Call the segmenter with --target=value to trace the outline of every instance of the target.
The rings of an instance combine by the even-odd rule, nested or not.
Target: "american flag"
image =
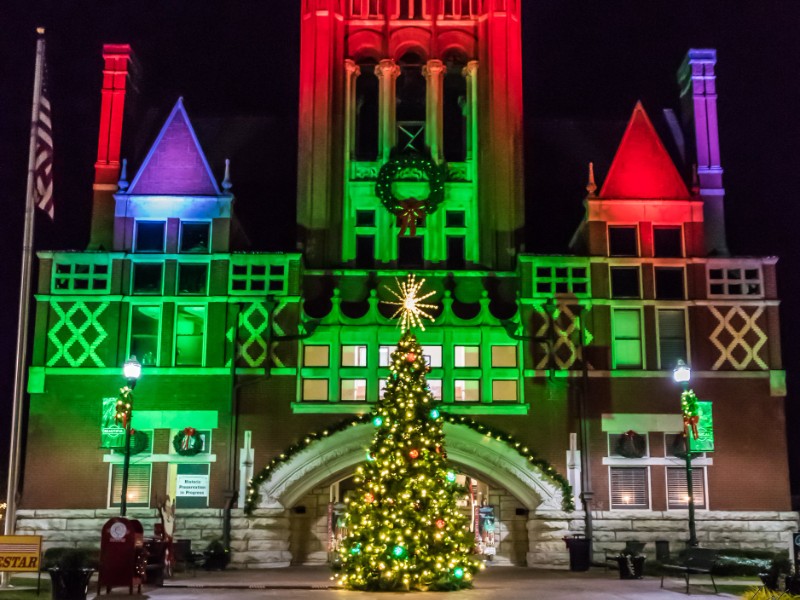
[[[54,218],[53,187],[53,147],[50,103],[47,94],[47,74],[45,65],[43,70],[42,83],[39,106],[37,127],[35,157],[35,169],[34,173],[35,181],[34,199],[38,207],[48,214],[51,220]]]

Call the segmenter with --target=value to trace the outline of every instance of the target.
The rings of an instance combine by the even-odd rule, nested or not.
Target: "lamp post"
[[[687,482],[689,533],[689,538],[688,543],[689,547],[696,547],[699,545],[697,539],[695,521],[695,510],[693,492],[692,459],[691,438],[692,434],[688,427],[684,426],[685,456],[685,467]],[[688,391],[688,387],[691,376],[691,368],[682,360],[678,360],[677,364],[673,371],[673,377],[676,382],[681,384],[684,392]]]
[[[125,443],[121,495],[120,517],[126,516],[127,508],[127,491],[130,461],[131,420],[132,416],[133,400],[133,395],[132,393],[141,374],[141,364],[137,361],[135,356],[131,356],[123,365],[123,373],[129,389],[125,395],[127,402],[120,401],[125,405],[121,407],[124,411]],[[120,411],[119,402],[118,404],[118,415]]]

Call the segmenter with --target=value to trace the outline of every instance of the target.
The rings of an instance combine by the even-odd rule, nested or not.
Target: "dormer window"
[[[683,256],[682,233],[681,227],[653,227],[654,256],[657,258],[679,258]]]
[[[609,256],[638,256],[637,229],[635,226],[608,226],[608,238]]]
[[[135,239],[134,252],[140,252],[163,253],[165,246],[166,221],[139,221],[137,220],[135,224]]]
[[[185,253],[208,253],[210,248],[210,223],[206,222],[181,222],[180,241],[180,252]]]

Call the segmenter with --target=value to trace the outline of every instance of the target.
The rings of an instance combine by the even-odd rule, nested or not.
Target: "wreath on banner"
[[[204,443],[196,429],[191,427],[187,427],[176,434],[173,438],[173,447],[178,454],[184,456],[192,456],[197,454],[202,451]]]
[[[434,213],[443,200],[447,171],[445,165],[438,165],[429,157],[416,153],[394,153],[390,160],[382,166],[378,174],[376,185],[376,193],[386,210],[401,218],[400,237],[408,231],[412,237],[416,236],[417,223],[424,219],[426,215]],[[429,193],[426,199],[420,199],[412,198],[401,200],[394,194],[393,185],[395,181],[402,180],[402,176],[410,171],[419,173],[419,180],[427,181],[429,185]]]
[[[629,430],[618,437],[615,449],[618,454],[626,458],[634,459],[644,457],[646,453],[647,445],[646,439],[643,435],[639,434],[632,430]]]

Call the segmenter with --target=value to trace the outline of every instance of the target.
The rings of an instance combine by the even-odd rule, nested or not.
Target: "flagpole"
[[[11,435],[6,501],[7,505],[4,522],[4,535],[14,535],[15,528],[21,456],[22,427],[26,380],[26,371],[28,339],[28,328],[34,231],[34,183],[35,159],[43,75],[45,47],[44,28],[37,28],[37,36],[35,70],[31,119],[23,243],[22,250],[16,355],[14,379],[14,394],[12,410]],[[7,574],[3,573],[3,587],[8,586]]]

